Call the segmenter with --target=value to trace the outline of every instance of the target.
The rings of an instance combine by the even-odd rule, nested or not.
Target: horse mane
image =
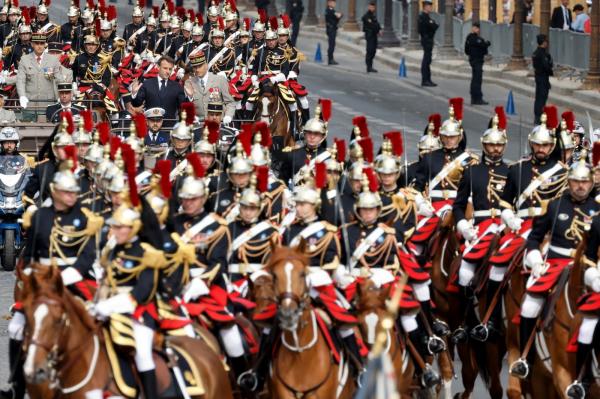
[[[291,261],[295,260],[305,265],[309,265],[309,259],[307,255],[303,253],[298,251],[297,249],[284,246],[277,246],[272,252],[271,256],[267,265],[267,269],[272,269],[276,265],[282,262],[287,261]]]
[[[91,331],[96,330],[97,325],[93,317],[89,313],[86,309],[82,301],[66,290],[63,293],[63,298],[68,306],[69,306],[81,321],[85,328]]]

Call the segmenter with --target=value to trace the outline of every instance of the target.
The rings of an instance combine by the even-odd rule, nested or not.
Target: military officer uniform
[[[5,51],[7,48],[9,51],[4,58],[3,63],[3,70],[10,70],[12,66],[14,69],[18,69],[20,61],[23,56],[33,52],[33,50],[30,43],[23,43],[19,38],[19,41],[11,47],[5,47]]]
[[[211,66],[210,72],[217,74],[220,72],[225,72],[226,75],[229,76],[233,70],[235,66],[235,52],[232,48],[227,48],[223,55]],[[212,59],[218,55],[223,48],[224,47],[216,47],[212,44],[207,47],[205,52],[206,58],[207,63],[210,63]]]
[[[129,41],[129,39],[133,34],[144,26],[144,24],[143,23],[139,24],[134,24],[133,22],[126,25],[123,32],[123,36],[122,36],[125,41]],[[138,38],[139,40],[139,35]]]
[[[95,83],[100,83],[107,87],[109,87],[112,75],[109,65],[101,60],[98,54],[88,54],[86,51],[77,56],[72,66],[73,72],[73,80],[79,83],[80,86]]]
[[[327,145],[324,140],[317,148],[311,148],[304,146],[297,148],[286,147],[276,156],[274,156],[282,162],[279,177],[283,182],[288,183],[302,168],[306,166],[306,160],[311,165],[308,169],[312,168],[316,162],[322,162],[328,159],[331,155],[327,149]]]

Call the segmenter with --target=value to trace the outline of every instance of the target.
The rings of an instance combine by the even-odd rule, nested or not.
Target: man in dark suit
[[[418,21],[418,30],[420,37],[421,44],[423,48],[423,55],[421,67],[422,82],[421,85],[425,87],[434,87],[438,85],[431,81],[431,72],[430,67],[432,59],[432,53],[434,45],[434,41],[435,33],[438,28],[438,24],[430,17],[430,13],[432,10],[432,0],[424,0],[422,12],[419,14]]]
[[[53,123],[58,123],[60,114],[63,111],[70,111],[74,115],[78,115],[84,108],[80,106],[76,105],[72,103],[72,83],[60,83],[56,85],[59,97],[59,102],[47,106],[46,111],[46,121]]]
[[[343,15],[335,10],[336,2],[335,0],[327,0],[327,7],[325,13],[326,27],[326,31],[328,38],[328,65],[338,65],[334,58],[335,45],[338,26],[340,20]]]
[[[569,30],[571,25],[572,20],[572,16],[571,11],[568,6],[569,6],[569,0],[561,0],[561,5],[555,8],[554,9],[551,18],[550,27],[557,29]]]
[[[292,26],[291,40],[292,46],[296,47],[297,39],[300,29],[300,24],[303,14],[304,8],[302,0],[287,0],[286,5],[286,11],[289,16],[291,20]]]
[[[158,107],[165,110],[164,119],[164,127],[169,128],[173,126],[178,119],[178,111],[182,103],[187,101],[183,88],[179,83],[169,80],[174,67],[174,60],[167,56],[162,56],[158,63],[159,69],[157,77],[145,80],[142,85],[136,79],[132,84],[132,106],[137,107],[144,105],[146,109]]]
[[[553,75],[553,63],[552,58],[548,50],[548,41],[546,35],[540,33],[537,38],[538,47],[532,57],[532,62],[535,73],[535,84],[536,82],[534,109],[534,123],[535,125],[539,124],[543,109],[546,104],[551,86],[549,77]]]

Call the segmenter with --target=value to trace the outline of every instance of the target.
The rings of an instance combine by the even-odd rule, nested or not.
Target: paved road
[[[378,144],[382,133],[391,130],[403,129],[406,133],[408,160],[415,160],[417,155],[416,143],[424,128],[428,114],[437,112],[447,117],[448,97],[462,96],[469,101],[469,81],[432,79],[439,84],[438,88],[423,90],[418,84],[421,78],[413,74],[405,79],[399,79],[395,70],[382,66],[376,65],[380,73],[366,75],[362,54],[351,54],[340,49],[336,50],[336,58],[342,65],[333,67],[312,62],[318,42],[304,40],[301,34],[299,46],[309,59],[302,65],[300,81],[307,86],[310,93],[311,108],[319,97],[331,98],[333,102],[333,114],[329,129],[331,136],[348,139],[352,128],[351,121],[353,116],[366,115],[372,136]],[[467,133],[469,147],[479,150],[479,138],[492,115],[494,106],[505,104],[507,93],[506,89],[493,85],[484,85],[484,95],[491,105],[482,107],[472,107],[467,104],[465,110],[464,127]],[[510,141],[506,153],[507,159],[515,160],[526,152],[526,137],[531,128],[532,99],[516,94],[515,98],[517,111],[525,116],[510,117],[509,130]],[[0,272],[0,316],[4,316],[12,302],[12,290],[14,279],[11,273]],[[0,386],[7,379],[7,322],[3,317],[0,321]],[[66,6],[57,2],[52,5],[52,20],[62,20],[66,12]],[[128,21],[127,6],[119,3],[119,33]],[[479,382],[473,397],[480,398],[487,397],[484,387]],[[453,384],[453,392],[459,392],[462,386],[459,381]],[[326,43],[322,42],[323,55],[326,59]]]

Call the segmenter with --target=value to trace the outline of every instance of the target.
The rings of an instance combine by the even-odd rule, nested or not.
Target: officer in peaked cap
[[[144,113],[148,126],[148,133],[145,138],[145,145],[151,147],[155,146],[168,147],[170,136],[169,132],[162,129],[162,124],[165,112],[164,108],[157,107],[147,109]]]

